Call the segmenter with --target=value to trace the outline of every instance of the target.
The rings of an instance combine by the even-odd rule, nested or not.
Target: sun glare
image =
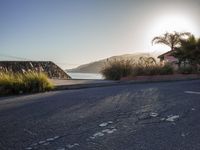
[[[199,34],[196,26],[191,17],[182,14],[182,15],[173,14],[169,15],[163,15],[154,19],[152,19],[152,25],[149,27],[148,36],[150,42],[155,36],[159,36],[167,32],[171,32],[175,31],[180,32],[189,32],[195,35],[197,35]],[[155,44],[154,48],[158,49],[162,47],[158,45],[156,45]]]
[[[162,34],[166,32],[171,32],[175,31],[180,32],[190,32],[196,35],[197,31],[196,27],[191,18],[187,17],[188,16],[178,15],[166,15],[168,16],[163,16],[159,18],[156,19],[152,28],[151,32],[152,36],[154,36]]]

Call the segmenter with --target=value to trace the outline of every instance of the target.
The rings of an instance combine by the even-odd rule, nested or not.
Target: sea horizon
[[[81,73],[75,72],[77,73],[73,72],[65,72],[73,79],[90,79],[103,80],[104,79],[102,75],[99,73]]]

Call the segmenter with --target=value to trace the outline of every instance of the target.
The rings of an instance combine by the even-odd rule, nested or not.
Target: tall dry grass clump
[[[123,77],[132,76],[139,76],[162,75],[173,74],[174,72],[174,71],[173,67],[169,64],[165,64],[164,66],[157,64],[155,59],[151,57],[140,57],[140,59],[136,62],[135,62],[132,60],[112,60],[107,62],[101,72],[105,79],[112,80],[119,80]]]
[[[174,73],[174,69],[173,69],[172,65],[167,63],[164,65],[157,64],[155,59],[151,57],[141,57],[135,65],[134,63],[133,70],[133,76],[142,76],[149,75],[147,76],[156,75],[165,75],[172,74]]]
[[[43,73],[39,72],[34,72],[20,73],[4,72],[0,72],[0,95],[16,94],[23,93],[27,93],[42,92],[53,89],[53,85],[48,79],[47,75]]]
[[[132,72],[133,61],[131,60],[115,60],[117,59],[109,61],[105,64],[105,65],[103,69],[102,68],[101,73],[106,79],[111,80],[119,80],[123,77],[125,77],[131,74]]]

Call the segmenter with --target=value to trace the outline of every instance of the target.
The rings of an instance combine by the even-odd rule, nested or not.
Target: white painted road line
[[[200,92],[192,91],[184,91],[184,93],[191,94],[199,94],[200,96]]]

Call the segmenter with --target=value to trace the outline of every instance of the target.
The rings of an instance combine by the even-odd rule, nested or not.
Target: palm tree
[[[180,47],[176,48],[176,51],[173,52],[172,55],[177,58],[178,58],[179,62],[180,65],[183,61],[185,65],[185,62],[189,62],[189,63],[197,68],[198,64],[200,64],[200,38],[195,39],[194,35],[190,35],[188,39],[181,39],[180,42]]]
[[[176,49],[174,48],[180,45],[180,39],[181,39],[186,36],[187,36],[187,37],[191,35],[192,34],[188,32],[184,32],[180,33],[175,31],[173,33],[169,33],[167,32],[161,36],[154,37],[152,41],[152,44],[164,44],[170,47],[172,51],[173,50]]]

